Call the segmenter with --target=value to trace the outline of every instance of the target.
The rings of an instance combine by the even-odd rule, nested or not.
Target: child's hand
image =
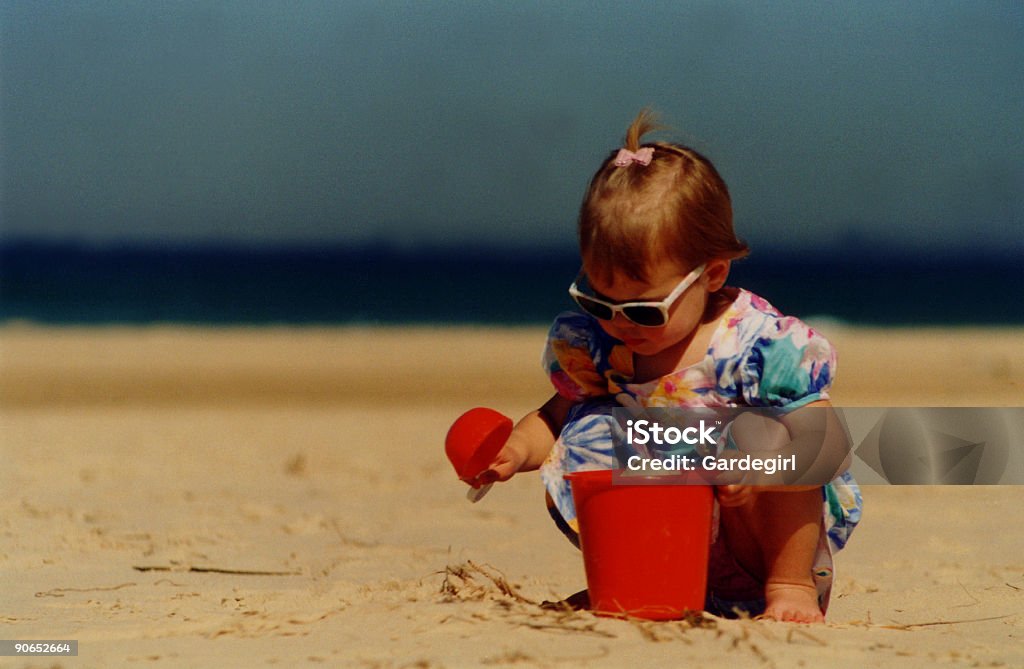
[[[487,468],[468,483],[475,488],[497,481],[506,481],[518,472],[535,470],[540,467],[549,454],[568,412],[572,405],[571,401],[556,394],[542,407],[524,416],[515,426],[506,442]]]
[[[717,486],[715,489],[719,504],[726,507],[733,507],[746,505],[753,500],[757,493],[753,487],[742,485],[725,485],[723,486]]]
[[[509,479],[520,470],[527,459],[526,453],[519,449],[512,439],[505,445],[485,471],[481,472],[476,478],[468,482],[473,488],[499,481],[505,481]]]

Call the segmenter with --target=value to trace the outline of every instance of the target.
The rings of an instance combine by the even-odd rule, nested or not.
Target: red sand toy
[[[495,458],[511,434],[513,427],[512,419],[490,408],[479,407],[467,411],[454,422],[447,434],[445,441],[445,452],[460,479],[472,485],[474,489],[469,496],[472,501],[478,501],[490,486],[474,481]]]

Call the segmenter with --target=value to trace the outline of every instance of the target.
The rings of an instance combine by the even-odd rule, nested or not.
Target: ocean
[[[177,324],[206,325],[400,325],[405,324],[544,325],[558,312],[575,307],[566,292],[580,265],[576,253],[485,248],[400,250],[379,246],[268,247],[135,245],[110,246],[10,240],[0,245],[0,322],[28,322],[51,325]],[[793,254],[761,252],[734,264],[729,283],[757,292],[784,312],[809,320],[896,326],[1024,325],[1024,272],[1017,257],[983,255],[930,257],[890,254],[882,258],[863,253],[816,254],[813,260]]]

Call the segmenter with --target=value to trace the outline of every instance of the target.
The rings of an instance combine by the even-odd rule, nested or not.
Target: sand
[[[580,555],[550,524],[536,473],[517,477],[472,506],[442,453],[447,426],[463,409],[484,404],[518,416],[551,394],[538,365],[542,329],[61,329],[9,326],[0,329],[0,585],[0,639],[78,639],[78,658],[0,658],[0,667],[221,667],[286,666],[429,667],[693,666],[810,667],[1024,666],[1024,487],[865,487],[865,519],[836,561],[837,578],[827,624],[817,626],[711,619],[696,627],[683,622],[644,623],[541,610],[535,602],[569,595],[585,585]],[[834,400],[844,406],[1024,405],[1024,330],[873,330],[834,326],[826,331],[841,353]]]

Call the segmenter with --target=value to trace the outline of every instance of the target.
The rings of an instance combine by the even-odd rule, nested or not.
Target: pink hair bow
[[[620,149],[614,160],[615,167],[623,167],[635,162],[643,166],[648,166],[652,161],[654,154],[654,147],[643,147],[634,152],[624,148]]]

